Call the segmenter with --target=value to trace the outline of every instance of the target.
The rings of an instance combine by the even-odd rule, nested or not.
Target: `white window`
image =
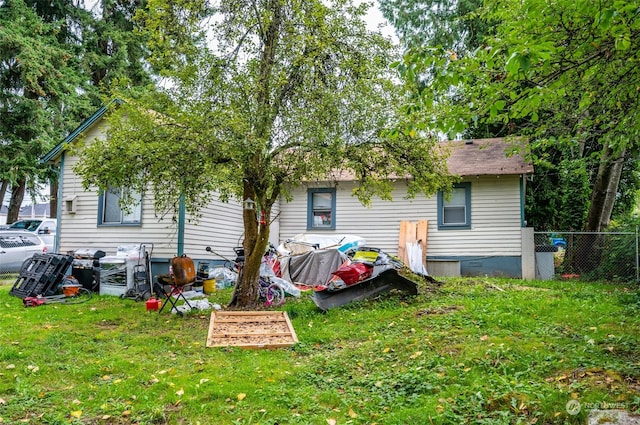
[[[142,196],[137,193],[133,193],[133,203],[126,208],[123,209],[120,204],[120,200],[122,196],[122,190],[119,188],[111,188],[100,196],[99,220],[99,224],[112,225],[137,225],[141,224],[142,206]]]

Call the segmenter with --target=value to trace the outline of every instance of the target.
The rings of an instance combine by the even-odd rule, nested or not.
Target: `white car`
[[[42,254],[47,252],[47,248],[43,240],[33,233],[22,231],[12,231],[8,230],[0,232],[0,274],[5,273],[19,272],[24,262],[35,254]]]
[[[22,219],[10,224],[7,230],[14,231],[26,231],[38,235],[44,242],[47,247],[48,252],[54,252],[54,241],[56,233],[57,220],[52,218],[33,218],[31,219]],[[0,232],[4,232],[5,230],[0,229]]]

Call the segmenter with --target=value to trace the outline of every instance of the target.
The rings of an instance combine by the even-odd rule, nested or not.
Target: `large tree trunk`
[[[259,224],[257,220],[256,210],[243,209],[243,217],[245,234],[243,244],[245,259],[244,265],[238,279],[232,299],[229,305],[230,307],[245,310],[250,309],[254,309],[258,306],[260,266],[268,245],[269,239],[270,208],[265,212],[266,224]],[[250,185],[245,182],[244,197],[245,200],[249,198],[256,199],[255,193]]]
[[[7,224],[10,224],[14,222],[18,219],[20,210],[24,197],[26,185],[26,177],[22,176],[15,185],[12,186],[10,203],[9,204],[7,215]]]
[[[590,206],[584,230],[598,232],[604,230],[609,224],[622,172],[625,153],[625,148],[618,152],[613,151],[609,145],[605,144],[603,150],[597,177],[592,194]]]
[[[624,159],[626,150],[614,151],[608,144],[604,143],[598,172],[592,193],[587,219],[583,231],[595,233],[581,235],[577,240],[570,260],[571,270],[581,274],[596,269],[600,262],[603,235],[598,233],[606,229],[609,224],[622,172]]]
[[[258,306],[260,266],[269,242],[269,226],[272,201],[267,204],[266,200],[268,183],[265,179],[264,171],[257,164],[263,163],[261,156],[263,152],[257,150],[254,154],[254,161],[245,168],[243,195],[244,200],[251,199],[257,202],[257,206],[263,209],[266,220],[265,224],[259,224],[257,219],[256,210],[243,210],[245,263],[244,268],[239,278],[230,306],[241,309],[252,309]],[[272,15],[268,25],[262,35],[262,53],[260,59],[259,79],[256,85],[256,102],[259,106],[256,117],[255,139],[260,140],[269,140],[274,119],[273,108],[269,95],[269,84],[276,56],[278,36],[283,17],[282,3],[277,0],[268,2],[268,8]]]

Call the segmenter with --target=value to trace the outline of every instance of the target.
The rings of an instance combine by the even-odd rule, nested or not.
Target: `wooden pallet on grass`
[[[282,311],[230,311],[226,312],[214,311],[211,316],[206,347],[227,347],[232,346],[246,348],[277,348],[290,346],[298,342],[296,334],[286,312]]]

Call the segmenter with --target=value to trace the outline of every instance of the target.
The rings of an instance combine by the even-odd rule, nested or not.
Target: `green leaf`
[[[505,66],[506,71],[510,74],[515,75],[518,71],[521,65],[520,56],[519,52],[513,52],[509,58]]]

